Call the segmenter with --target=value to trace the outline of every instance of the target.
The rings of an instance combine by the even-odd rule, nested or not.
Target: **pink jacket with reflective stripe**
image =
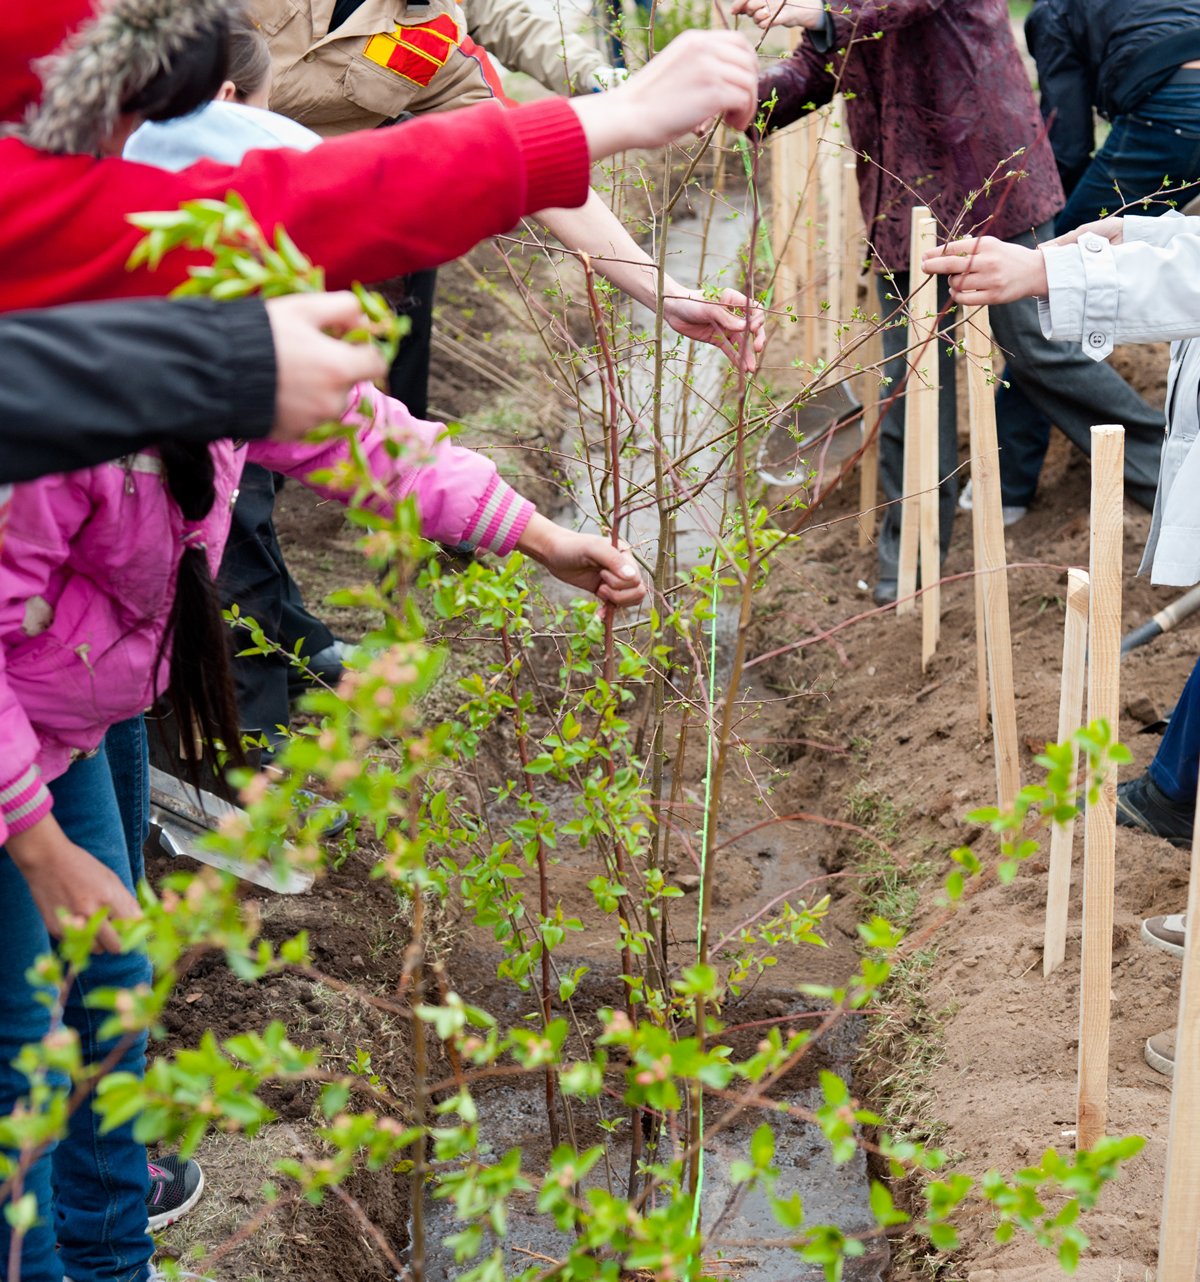
[[[172,602],[184,534],[191,528],[165,490],[156,454],[148,453],[15,486],[0,559],[0,842],[40,820],[52,806],[44,783],[64,773],[74,753],[97,749],[109,727],[148,708],[167,678],[154,667]],[[356,390],[344,422],[360,422],[359,439],[372,469],[395,498],[415,497],[424,535],[436,542],[505,554],[514,547],[535,509],[502,481],[489,459],[446,441],[443,426],[415,420],[401,404],[366,386]],[[334,466],[349,455],[345,440],[318,445],[286,445],[267,441],[214,443],[216,500],[200,531],[214,575],[219,566],[243,465],[250,460],[297,478]],[[396,460],[389,456],[385,437],[411,443]],[[356,409],[367,397],[376,417],[368,425]],[[346,497],[330,487],[312,487],[332,497]]]

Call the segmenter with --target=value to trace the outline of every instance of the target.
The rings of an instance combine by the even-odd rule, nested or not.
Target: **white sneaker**
[[[1026,516],[1029,510],[1027,506],[1012,505],[1010,506],[1002,506],[1002,522],[1005,527],[1011,526],[1018,522]],[[972,483],[969,479],[959,495],[958,506],[961,511],[973,511]]]

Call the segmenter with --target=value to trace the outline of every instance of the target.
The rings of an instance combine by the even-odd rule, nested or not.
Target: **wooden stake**
[[[842,243],[841,251],[844,261],[840,307],[841,319],[844,324],[850,324],[857,307],[862,264],[865,259],[867,250],[858,197],[857,166],[855,160],[843,160],[841,173],[845,239]]]
[[[932,337],[937,325],[937,279],[921,272],[921,254],[937,245],[937,227],[922,204],[913,210],[912,256],[909,269],[909,315],[908,338],[910,373],[904,395],[904,491],[900,508],[900,567],[897,579],[897,615],[915,613],[918,555],[923,572],[921,665],[924,669],[937,645],[937,617],[942,612],[936,585],[942,557],[937,545],[937,341]],[[932,485],[928,495],[921,492]]]
[[[774,304],[780,307],[796,304],[798,291],[796,237],[804,233],[800,219],[800,203],[808,178],[803,152],[802,124],[798,123],[779,132],[773,140],[771,153],[772,229],[772,246],[776,264]],[[790,46],[794,49],[800,39],[799,31],[793,30],[789,35]]]
[[[802,170],[799,160],[800,134],[794,125],[778,134],[772,143],[772,245],[776,266],[773,303],[778,307],[785,307],[796,302],[798,285],[793,266],[792,240],[797,233],[798,204],[802,180]]]
[[[1077,1148],[1090,1150],[1105,1134],[1107,1122],[1112,946],[1115,888],[1116,769],[1109,769],[1097,799],[1087,805],[1085,820],[1082,969],[1077,1116]],[[1088,721],[1105,720],[1114,736],[1119,722],[1119,675],[1122,604],[1123,480],[1124,430],[1119,426],[1094,426],[1091,433],[1092,449],[1089,653],[1088,658]]]
[[[841,342],[839,328],[849,323],[849,313],[844,309],[846,269],[845,256],[845,234],[846,212],[843,199],[844,189],[837,137],[824,139],[822,147],[822,182],[826,203],[825,254],[827,264],[825,297],[829,305],[826,313],[825,339],[823,353],[827,362],[831,364],[836,361]]]
[[[1158,1269],[1158,1282],[1196,1282],[1200,1249],[1200,943],[1196,942],[1200,926],[1200,821],[1193,842],[1187,913],[1187,924],[1172,1086],[1164,1207],[1161,1224]]]
[[[987,309],[982,307],[967,317],[964,346],[968,361],[968,381],[972,439],[973,520],[976,526],[976,577],[983,610],[977,606],[977,622],[982,612],[999,806],[1010,808],[1020,788],[1020,767],[1015,705],[1006,554],[1001,505],[995,411],[992,345]]]
[[[917,263],[917,271],[909,275],[909,290],[920,290],[914,297],[909,312],[908,348],[913,352],[908,358],[913,367],[904,396],[904,477],[900,500],[900,564],[896,576],[896,618],[916,612],[917,604],[910,598],[917,590],[917,558],[921,533],[921,498],[918,493],[921,483],[921,434],[913,423],[919,412],[915,407],[922,381],[916,369],[925,360],[917,347],[917,315],[928,295],[937,296],[935,283],[921,271],[917,254],[917,229],[930,213],[923,204],[913,210],[913,263]]]
[[[860,461],[859,518],[859,547],[865,549],[871,545],[875,534],[879,468],[879,438],[877,433],[865,448]],[[880,385],[882,370],[878,368],[883,356],[882,342],[879,331],[875,328],[865,344],[863,362],[868,368],[863,387],[863,434],[872,431],[879,419]]]
[[[937,294],[934,289],[928,296],[927,305],[933,317],[921,323],[930,336],[924,357],[928,370],[928,386],[920,389],[919,429],[922,437],[920,456],[920,565],[924,591],[921,597],[922,611],[922,670],[926,671],[936,651],[940,638],[941,595],[940,582],[940,441],[940,377]],[[915,228],[914,253],[922,256],[938,246],[937,222],[930,218],[924,220]],[[915,259],[914,271],[920,271],[920,263]]]
[[[804,339],[803,364],[808,369],[815,365],[819,352],[817,323],[818,303],[817,261],[816,248],[820,204],[818,150],[823,118],[817,113],[810,113],[804,117],[801,127],[801,153],[804,177],[798,236],[793,242],[797,275],[803,282]]]
[[[1082,725],[1086,675],[1086,658],[1090,589],[1088,572],[1071,568],[1068,572],[1062,679],[1057,737],[1060,744],[1066,742]],[[1043,974],[1046,978],[1064,961],[1075,819],[1071,818],[1066,824],[1054,826],[1050,845],[1048,890],[1044,939]],[[1075,793],[1078,783],[1079,748],[1075,745],[1072,749],[1071,788]]]

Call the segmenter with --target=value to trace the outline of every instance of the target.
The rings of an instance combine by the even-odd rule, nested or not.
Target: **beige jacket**
[[[591,72],[605,63],[602,56],[574,37],[565,44],[559,29],[518,0],[471,0],[469,20],[459,0],[431,0],[420,4],[403,0],[367,0],[336,32],[327,33],[335,0],[252,0],[253,13],[271,47],[273,78],[271,108],[327,136],[377,126],[408,112],[415,114],[464,106],[501,95],[492,65],[473,38],[513,69],[527,72],[558,92],[590,89]]]
[[[589,92],[598,87],[593,73],[603,68],[609,69],[608,61],[598,50],[579,36],[569,33],[559,20],[547,18],[519,0],[465,0],[468,29],[472,37],[507,68],[524,73],[554,92],[566,95]]]

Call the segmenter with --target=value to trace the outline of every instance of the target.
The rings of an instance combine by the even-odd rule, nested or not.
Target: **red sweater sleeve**
[[[522,216],[544,208],[577,206],[586,199],[590,172],[586,140],[575,113],[564,100],[552,99],[508,110],[491,103],[429,116],[400,126],[349,135],[323,143],[306,154],[287,150],[252,151],[237,168],[205,162],[175,174],[121,160],[40,154],[14,138],[0,140],[0,259],[0,311],[119,296],[166,294],[185,277],[189,256],[171,254],[156,273],[125,271],[125,261],[141,234],[125,220],[131,212],[176,208],[183,200],[240,193],[268,234],[282,223],[302,250],[325,269],[330,288],[379,280],[455,259],[486,237],[512,228]]]

